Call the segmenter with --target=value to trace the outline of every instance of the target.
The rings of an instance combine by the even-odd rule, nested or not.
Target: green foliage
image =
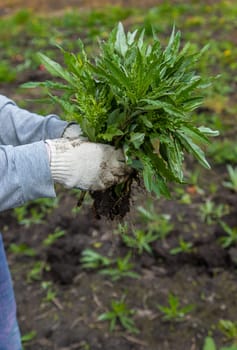
[[[216,347],[215,343],[213,338],[209,337],[206,337],[205,340],[203,350],[217,350]]]
[[[129,251],[128,254],[124,257],[119,257],[115,260],[115,264],[114,268],[113,266],[109,268],[105,268],[100,271],[100,273],[111,278],[112,281],[116,281],[119,280],[124,277],[135,278],[135,279],[140,277],[136,272],[132,271],[134,265],[130,262],[131,254]]]
[[[226,233],[226,236],[222,236],[220,239],[220,242],[223,248],[228,248],[233,245],[237,243],[237,227],[234,227],[232,228],[224,222],[222,220],[220,223],[222,227]]]
[[[205,340],[203,350],[217,350],[217,348],[215,342],[213,338],[208,336],[208,337],[205,338]],[[220,350],[237,350],[237,345],[233,344],[233,345],[222,347],[221,346]]]
[[[82,267],[88,269],[100,269],[99,273],[106,276],[110,277],[112,281],[116,281],[124,277],[139,278],[138,274],[132,271],[133,265],[130,261],[131,255],[130,251],[125,257],[119,257],[115,259],[111,259],[104,256],[99,253],[94,251],[90,249],[86,249],[82,252],[82,256],[80,262],[82,263]]]
[[[213,158],[216,163],[221,164],[231,163],[232,164],[237,163],[237,144],[231,140],[230,139],[226,139],[222,141],[217,141],[213,143],[211,143],[208,147],[208,155]]]
[[[53,285],[51,281],[42,281],[41,285],[42,289],[46,291],[46,295],[43,299],[43,302],[51,302],[55,301],[56,295],[57,294],[55,290],[54,289]]]
[[[0,83],[9,82],[10,82],[14,81],[16,77],[16,73],[15,69],[12,68],[8,62],[2,61],[0,63]]]
[[[235,322],[228,320],[221,319],[218,323],[218,327],[221,332],[225,335],[226,339],[233,341],[237,343],[237,322]],[[237,348],[237,345],[236,346]]]
[[[171,293],[169,293],[168,298],[168,306],[163,306],[159,304],[157,306],[159,310],[164,315],[163,318],[165,321],[182,321],[188,313],[192,311],[194,307],[194,305],[187,305],[183,307],[180,306],[180,303],[179,298]]]
[[[145,251],[150,254],[152,254],[152,249],[150,245],[153,242],[159,238],[159,234],[152,232],[154,231],[149,231],[147,232],[141,229],[134,229],[132,232],[132,236],[129,234],[122,234],[122,239],[123,241],[128,247],[137,249],[138,253],[140,255]]]
[[[110,331],[112,332],[114,329],[118,321],[121,325],[122,325],[124,329],[132,333],[139,333],[138,329],[135,327],[134,322],[132,318],[133,313],[134,314],[133,310],[130,310],[127,306],[124,300],[124,297],[122,297],[121,300],[113,300],[111,303],[111,310],[105,313],[101,314],[98,318],[99,321],[109,321],[110,323]]]
[[[142,219],[146,224],[149,232],[151,232],[157,235],[157,238],[162,239],[166,238],[168,234],[172,231],[174,227],[172,223],[170,221],[170,216],[166,214],[160,214],[156,212],[153,202],[149,202],[147,206],[146,207],[140,206],[137,209],[139,214]]]
[[[98,268],[107,266],[111,264],[111,260],[108,258],[102,255],[101,254],[90,249],[86,249],[82,252],[82,256],[80,260],[81,263],[83,268],[90,269],[96,269]]]
[[[12,253],[19,255],[23,255],[32,257],[36,255],[36,250],[30,247],[27,244],[23,243],[19,244],[11,243],[9,249]]]
[[[183,173],[182,166],[185,153],[189,153],[193,156],[205,167],[210,168],[199,143],[208,143],[208,137],[219,134],[207,128],[195,126],[192,120],[192,112],[203,102],[199,91],[208,86],[199,75],[195,73],[196,66],[206,47],[193,54],[189,42],[180,50],[181,35],[173,29],[167,46],[163,50],[159,40],[154,33],[152,43],[145,41],[145,31],[141,30],[125,33],[123,26],[120,22],[117,27],[111,32],[107,40],[101,43],[99,55],[90,60],[81,41],[81,50],[77,54],[61,49],[64,56],[65,68],[42,53],[38,55],[41,62],[51,75],[60,80],[24,84],[28,88],[44,86],[48,91],[49,101],[53,101],[61,106],[65,112],[64,117],[67,121],[76,120],[80,125],[84,134],[91,141],[109,143],[124,149],[127,162],[142,175],[146,189],[159,195],[170,196],[168,186],[169,182],[183,183]]]
[[[49,270],[49,266],[43,261],[36,261],[31,269],[27,274],[27,281],[30,282],[34,281],[38,281],[42,279],[43,272]]]
[[[223,184],[226,188],[228,188],[233,191],[236,192],[237,192],[237,167],[233,168],[231,165],[227,165],[227,169],[229,177],[229,181],[224,181]]]
[[[200,205],[200,210],[199,208],[200,216],[202,222],[207,223],[209,226],[217,221],[221,221],[220,220],[224,215],[228,214],[229,210],[228,206],[223,204],[216,205],[212,200],[208,199],[207,198],[206,202]]]
[[[33,201],[29,202],[22,206],[13,209],[13,214],[17,220],[18,223],[27,227],[29,227],[34,224],[39,224],[43,223],[44,220],[46,215],[51,212],[52,209],[56,207],[58,203],[58,199],[42,198],[40,198]]]
[[[43,244],[46,246],[50,246],[51,245],[59,238],[65,235],[65,231],[58,228],[56,228],[56,229],[53,233],[48,235],[46,239],[43,240]]]
[[[24,334],[21,338],[21,342],[24,344],[28,342],[29,342],[35,338],[37,334],[36,331],[31,331],[31,332]]]
[[[184,241],[182,237],[179,240],[179,246],[176,247],[170,250],[170,254],[175,255],[181,253],[191,253],[193,250],[193,244],[190,242],[188,242]]]

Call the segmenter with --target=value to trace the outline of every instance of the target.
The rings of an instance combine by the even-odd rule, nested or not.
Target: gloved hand
[[[79,188],[85,190],[93,190],[91,191],[103,190],[115,184],[124,182],[131,171],[131,168],[126,165],[123,153],[120,149],[116,150],[113,146],[89,142],[78,139],[71,140],[62,138],[61,139],[45,140],[49,148],[50,158],[50,165],[52,176],[55,182],[61,183],[68,188]]]

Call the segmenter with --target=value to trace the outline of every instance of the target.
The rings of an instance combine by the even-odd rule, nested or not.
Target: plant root
[[[123,185],[122,191],[117,191],[117,185],[113,186],[109,188],[104,191],[99,191],[89,192],[94,201],[93,206],[94,211],[97,219],[104,217],[110,220],[120,219],[124,218],[126,214],[130,211],[130,206],[131,188],[133,179],[131,176]]]

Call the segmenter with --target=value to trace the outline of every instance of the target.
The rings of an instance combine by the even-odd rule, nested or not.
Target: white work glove
[[[53,180],[64,185],[67,188],[79,188],[83,190],[93,190],[91,191],[103,190],[115,184],[124,182],[131,171],[131,168],[126,165],[124,156],[121,149],[116,150],[113,146],[89,142],[78,139],[71,140],[62,138],[60,139],[46,140],[46,144],[48,145],[50,158],[50,166]]]
[[[82,135],[82,131],[80,127],[77,123],[70,123],[64,130],[63,134],[62,135],[63,138],[72,139],[79,138],[83,138]]]

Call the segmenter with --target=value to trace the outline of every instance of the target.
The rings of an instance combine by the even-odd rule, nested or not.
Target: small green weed
[[[24,243],[18,244],[12,243],[9,248],[10,252],[11,252],[18,255],[23,255],[27,256],[32,257],[36,255],[36,250],[30,247],[26,244]]]
[[[36,261],[30,271],[28,272],[27,276],[27,280],[28,282],[37,281],[42,279],[43,271],[49,271],[50,267],[43,261]]]
[[[139,255],[143,254],[144,251],[150,254],[152,254],[152,249],[150,245],[151,243],[160,238],[159,234],[152,231],[146,232],[144,230],[140,229],[134,229],[132,232],[132,236],[128,234],[123,234],[122,237],[123,242],[128,246],[128,247],[137,249]]]
[[[166,214],[158,214],[155,209],[154,205],[152,202],[148,202],[148,204],[146,208],[139,206],[137,209],[139,214],[142,219],[147,225],[148,230],[157,234],[157,238],[163,239],[167,237],[168,234],[172,231],[174,226],[173,225],[170,221],[170,215]]]
[[[179,246],[176,247],[171,249],[170,252],[170,254],[175,255],[181,253],[191,253],[193,250],[193,244],[190,242],[188,242],[184,241],[182,237],[179,240]]]
[[[226,236],[222,236],[219,240],[223,248],[228,248],[233,245],[237,243],[237,227],[234,227],[232,228],[224,222],[222,220],[220,223],[222,227],[226,233],[227,234]]]
[[[24,345],[25,345],[35,338],[37,336],[37,332],[33,330],[33,331],[30,332],[23,335],[22,334],[21,341],[23,345],[23,350],[24,350]]]
[[[49,246],[53,244],[56,240],[65,235],[65,231],[58,228],[56,228],[56,230],[51,234],[49,234],[47,238],[43,240],[43,243],[45,246]]]
[[[168,306],[164,306],[159,304],[157,306],[159,310],[163,315],[163,319],[166,321],[180,321],[184,320],[186,315],[192,311],[194,307],[194,305],[187,305],[183,307],[180,306],[180,303],[179,298],[171,293],[169,293],[168,298]]]
[[[209,226],[217,221],[221,221],[220,220],[224,215],[228,214],[229,210],[228,206],[223,204],[216,205],[212,200],[208,199],[205,203],[201,204],[199,209],[200,215],[202,222],[207,223]]]
[[[45,216],[51,212],[58,204],[58,198],[56,199],[45,198],[41,198],[36,200],[35,200],[28,203],[20,207],[14,208],[13,210],[13,214],[17,220],[18,223],[27,227],[29,227],[34,224],[40,224],[44,222],[44,220]]]
[[[108,258],[102,255],[101,254],[90,249],[86,249],[82,252],[82,256],[80,260],[81,263],[83,268],[88,269],[96,269],[107,266],[111,265],[112,263],[111,259]]]
[[[219,330],[223,333],[227,340],[230,340],[235,342],[237,348],[237,322],[229,321],[231,320],[225,320],[223,319],[218,322],[218,326]]]
[[[132,333],[139,333],[139,331],[135,326],[134,322],[132,318],[134,311],[130,309],[129,309],[124,300],[124,296],[119,300],[113,300],[111,303],[111,308],[108,312],[101,314],[98,318],[99,321],[107,321],[111,322],[109,327],[111,332],[115,329],[116,324],[119,322],[125,330],[126,330]]]
[[[120,279],[125,277],[134,278],[139,278],[140,276],[136,272],[132,271],[134,265],[130,262],[131,254],[129,251],[128,254],[124,257],[118,257],[115,261],[115,266],[110,268],[106,268],[100,271],[100,273],[106,276],[108,276],[114,281],[120,280]]]
[[[53,302],[55,300],[57,293],[55,289],[54,291],[53,285],[51,281],[43,281],[41,284],[42,289],[45,291],[46,291],[46,295],[43,299],[43,302]]]
[[[216,163],[220,164],[224,164],[229,163],[233,164],[237,163],[237,147],[236,143],[231,140],[227,139],[226,139],[222,141],[217,141],[213,143],[211,143],[208,147],[208,152],[209,156],[213,158]]]
[[[236,192],[237,192],[237,167],[233,168],[231,165],[227,165],[227,169],[229,177],[229,181],[224,181],[223,184],[226,188],[228,188],[233,191]]]

